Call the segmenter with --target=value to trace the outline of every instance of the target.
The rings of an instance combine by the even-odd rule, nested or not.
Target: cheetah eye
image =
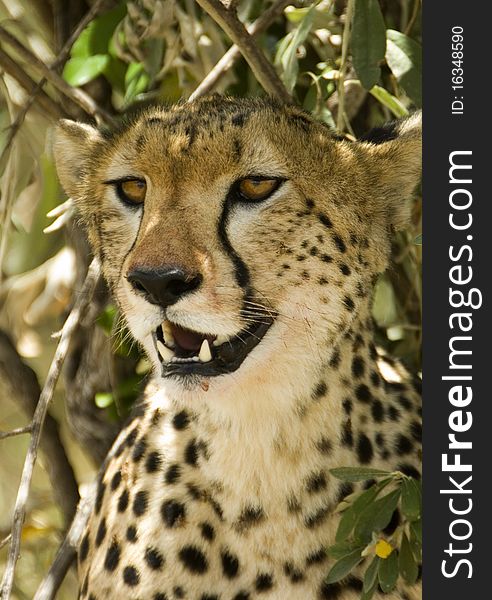
[[[144,202],[146,194],[146,184],[145,180],[134,178],[136,179],[127,179],[109,182],[115,185],[116,191],[119,197],[123,202],[132,206],[140,205]]]
[[[238,188],[239,194],[243,200],[252,201],[260,201],[264,200],[277,190],[283,180],[275,178],[253,177],[246,178],[239,181]]]

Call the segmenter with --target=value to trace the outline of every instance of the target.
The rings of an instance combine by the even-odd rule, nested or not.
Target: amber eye
[[[120,198],[124,201],[131,204],[140,204],[144,202],[146,193],[146,181],[139,179],[130,179],[117,182],[116,185],[117,192]]]
[[[273,193],[279,186],[282,180],[278,179],[256,178],[252,177],[250,178],[245,178],[239,182],[239,192],[242,197],[247,200],[259,201],[265,199]]]

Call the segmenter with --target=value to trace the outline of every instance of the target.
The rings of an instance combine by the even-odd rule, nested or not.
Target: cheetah
[[[392,232],[407,223],[411,195],[420,177],[421,129],[419,114],[381,128],[359,141],[341,139],[299,108],[268,99],[215,96],[169,107],[149,106],[113,131],[62,120],[55,134],[54,153],[61,184],[75,203],[106,280],[132,334],[154,367],[143,398],[114,444],[101,471],[93,510],[79,547],[78,562],[82,599],[211,600],[357,600],[363,585],[357,573],[335,584],[325,582],[333,560],[327,553],[341,516],[334,509],[355,488],[334,478],[330,468],[363,465],[418,474],[420,434],[419,384],[398,363],[375,350],[370,311],[373,283],[388,265]],[[377,591],[375,600],[417,600],[422,596],[419,584],[384,595]]]

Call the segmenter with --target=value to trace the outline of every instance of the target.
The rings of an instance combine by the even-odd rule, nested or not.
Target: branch
[[[97,0],[90,10],[86,13],[64,45],[54,62],[49,66],[50,70],[55,71],[66,62],[73,45],[90,21],[95,18],[107,0]],[[28,112],[47,81],[46,77],[43,77],[34,87],[25,103],[20,109],[15,119],[11,124],[9,128],[9,133],[5,142],[3,151],[0,157],[0,169],[6,154],[10,148],[13,140],[22,126]]]
[[[7,544],[8,544],[11,538],[11,534],[9,533],[5,538],[0,541],[0,549],[1,549]]]
[[[53,600],[70,566],[75,559],[79,543],[92,510],[96,494],[97,487],[95,481],[91,487],[89,492],[80,502],[76,514],[69,530],[58,550],[55,558],[47,574],[38,588],[33,600]]]
[[[7,439],[7,438],[16,436],[28,433],[31,433],[31,429],[32,430],[30,425],[21,428],[17,428],[9,431],[0,431],[0,440]]]
[[[1,287],[3,276],[3,263],[7,248],[8,235],[10,230],[12,213],[15,194],[15,174],[18,164],[18,149],[15,147],[11,149],[5,170],[2,174],[2,179],[0,185],[0,193],[2,197],[2,202],[3,206],[0,215],[0,223],[2,234],[0,241],[0,285]]]
[[[31,95],[36,91],[38,98],[39,105],[46,114],[54,120],[58,120],[66,115],[62,108],[45,93],[41,91],[37,91],[38,84],[8,55],[0,48],[0,66],[10,75]]]
[[[292,99],[275,70],[237,16],[233,6],[228,10],[220,0],[197,0],[198,4],[210,15],[238,47],[241,53],[250,66],[255,76],[267,93],[278,97],[287,103],[291,103]]]
[[[414,0],[414,3],[411,17],[405,28],[404,33],[405,35],[409,36],[414,25],[418,15],[418,11],[420,6],[420,0]]]
[[[49,66],[50,70],[54,71],[64,64],[68,58],[73,45],[77,40],[82,32],[87,26],[101,11],[108,0],[96,0],[92,6],[79,22],[76,27],[63,46],[54,62]]]
[[[344,78],[343,95],[343,103],[344,101],[343,111],[346,119],[350,122],[356,117],[367,95],[367,92],[356,78],[352,79],[353,75],[346,73]],[[334,118],[335,122],[338,120],[339,100],[339,95],[337,90],[327,99],[327,105]]]
[[[35,69],[60,92],[67,98],[82,108],[85,112],[99,121],[104,121],[107,123],[113,123],[113,118],[105,110],[98,106],[94,100],[85,92],[81,89],[70,86],[63,78],[54,71],[5,29],[0,26],[0,40],[7,44],[15,50],[25,62]]]
[[[9,132],[2,152],[0,156],[0,172],[2,169],[3,162],[11,148],[12,143],[14,139],[21,127],[29,110],[33,104],[37,96],[46,82],[44,78],[34,86],[35,87],[18,113],[15,119],[8,128]],[[0,259],[0,265],[4,262]]]
[[[230,70],[241,55],[241,51],[235,43],[215,65],[189,97],[189,102],[208,93],[213,89],[228,70]],[[247,26],[247,32],[254,37],[262,33],[280,16],[287,5],[292,4],[292,0],[278,0],[251,25]]]
[[[62,510],[67,528],[73,517],[79,498],[77,482],[60,439],[57,422],[53,417],[47,415],[42,436],[40,440],[40,448],[46,458],[46,466],[56,502]],[[3,396],[12,398],[15,404],[19,406],[29,419],[33,418],[41,392],[37,377],[34,371],[22,361],[14,345],[8,336],[0,330],[0,392]],[[24,433],[32,433],[34,427],[30,423],[28,426],[0,434],[0,440],[5,438]]]
[[[70,345],[70,341],[86,311],[99,278],[101,270],[98,259],[93,259],[88,271],[83,287],[63,327],[61,336],[33,417],[32,424],[33,430],[23,469],[15,505],[12,527],[12,537],[9,547],[7,563],[0,589],[0,600],[6,600],[10,598],[13,584],[15,567],[19,556],[21,534],[26,512],[26,506],[42,430],[46,416],[49,403],[51,399]]]

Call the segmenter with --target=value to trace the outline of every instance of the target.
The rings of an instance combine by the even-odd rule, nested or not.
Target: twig
[[[22,107],[19,111],[15,119],[9,127],[9,132],[2,152],[0,156],[0,171],[1,173],[3,162],[7,154],[11,150],[11,145],[14,139],[21,127],[29,110],[33,104],[36,97],[46,82],[46,78],[44,78],[38,82]]]
[[[56,593],[76,555],[77,548],[92,510],[96,494],[97,486],[93,483],[88,494],[80,501],[76,514],[69,530],[65,538],[58,549],[56,556],[49,570],[37,590],[33,600],[51,600],[55,598]]]
[[[71,86],[59,75],[41,60],[18,40],[5,29],[0,26],[0,40],[7,44],[11,47],[20,55],[22,59],[35,69],[60,92],[70,100],[82,108],[86,113],[100,121],[104,121],[109,124],[113,122],[112,116],[96,104],[92,97],[82,90]]]
[[[233,6],[228,10],[220,0],[197,0],[198,4],[210,15],[238,47],[241,53],[250,66],[255,76],[266,92],[278,97],[287,103],[291,103],[292,99],[272,65],[265,56],[260,48],[246,29],[244,25],[238,18]]]
[[[0,440],[2,440],[8,438],[32,432],[31,425],[27,426],[21,428],[17,428],[9,431],[0,431]]]
[[[208,93],[213,89],[228,70],[230,70],[241,55],[241,52],[238,46],[234,43],[210,71],[190,96],[189,102]],[[278,0],[273,4],[252,24],[247,27],[248,33],[254,37],[262,33],[280,16],[287,5],[292,4],[292,0]]]
[[[108,1],[109,0],[96,0],[92,6],[81,19],[68,39],[67,39],[54,62],[50,66],[50,70],[55,70],[64,63],[68,58],[73,45],[77,40],[82,32],[87,26],[99,13]]]
[[[10,75],[31,95],[37,88],[37,83],[8,55],[0,48],[0,66]],[[37,92],[39,105],[48,116],[54,120],[57,120],[65,115],[63,109],[44,92]]]
[[[55,419],[47,414],[40,442],[40,449],[46,459],[45,465],[51,484],[55,500],[61,508],[67,528],[73,517],[79,498],[78,487],[72,467],[66,455],[64,447],[60,439],[58,424]],[[40,396],[41,389],[35,372],[23,362],[10,338],[0,330],[0,395],[11,398],[15,404],[21,408],[31,422]],[[24,430],[32,432],[32,421]],[[22,433],[22,429],[17,429],[18,434]]]
[[[0,549],[4,547],[6,544],[10,542],[11,537],[11,533],[9,533],[5,538],[0,541]]]
[[[26,506],[43,425],[46,416],[49,403],[53,395],[55,386],[60,375],[62,366],[68,352],[72,335],[76,330],[86,310],[100,276],[101,269],[98,259],[93,259],[88,271],[83,287],[63,327],[62,334],[59,342],[34,414],[32,422],[33,430],[23,469],[16,500],[12,525],[12,539],[10,543],[7,563],[0,590],[0,600],[9,600],[12,589],[15,568],[19,555],[21,534],[26,512]]]
[[[413,11],[412,9],[412,14],[408,23],[405,28],[404,33],[405,35],[409,35],[414,25],[418,15],[418,11],[420,4],[420,0],[414,0]]]
[[[86,13],[64,45],[54,62],[49,66],[50,70],[55,71],[67,60],[73,45],[88,24],[99,12],[107,0],[97,0],[87,13]],[[9,149],[13,140],[22,126],[26,116],[39,93],[47,82],[47,78],[43,77],[35,86],[25,103],[20,109],[15,119],[11,124],[9,128],[9,133],[5,142],[3,151],[0,157],[0,171],[5,156]]]
[[[367,91],[365,90],[357,79],[348,78],[346,72],[344,79],[344,113],[346,121],[351,121],[357,114],[367,95]],[[338,91],[337,90],[327,99],[327,105],[333,116],[336,122],[338,116],[339,98]]]
[[[341,63],[339,71],[338,88],[338,102],[337,125],[338,132],[343,132],[344,128],[344,116],[345,112],[344,103],[345,99],[344,82],[348,50],[351,31],[351,26],[354,10],[355,0],[348,0],[345,17],[345,21],[343,35],[342,48]]]
[[[3,176],[0,182],[0,193],[3,206],[2,208],[1,221],[0,256],[0,286],[3,278],[3,264],[7,249],[7,245],[11,223],[11,217],[13,208],[15,192],[15,178],[14,174],[19,164],[19,152],[16,146],[11,149]]]

